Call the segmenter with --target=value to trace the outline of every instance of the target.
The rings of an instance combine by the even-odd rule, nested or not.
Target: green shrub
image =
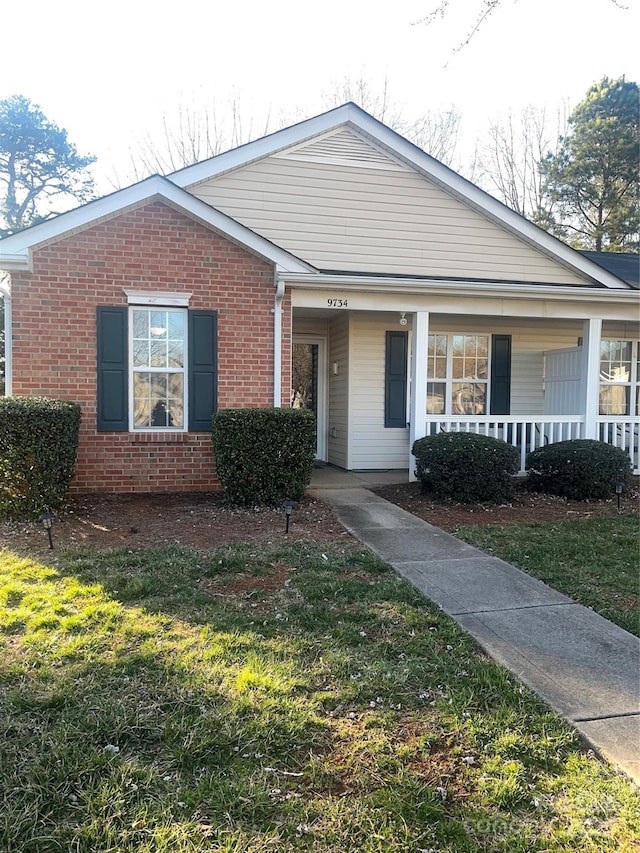
[[[443,433],[415,440],[412,451],[416,459],[416,475],[421,482],[424,490],[433,492],[439,497],[468,503],[477,502],[487,502],[498,503],[508,501],[513,495],[514,484],[512,475],[519,470],[519,457],[516,448],[499,439],[468,433]]]
[[[532,491],[548,493],[576,500],[596,500],[610,497],[618,481],[627,484],[631,473],[631,464],[627,453],[621,449],[597,440],[575,439],[547,445],[531,452],[527,457],[528,485]]]
[[[44,398],[15,396],[0,399],[0,514],[16,518],[36,517],[44,511],[58,509],[62,504],[72,477],[76,457],[81,416],[80,406],[75,403]]]
[[[213,415],[212,434],[218,476],[228,499],[236,505],[245,506],[265,504],[277,505],[287,498],[297,500],[303,496],[310,482],[315,457],[316,441],[315,418],[312,412],[300,409],[268,408],[222,410]]]

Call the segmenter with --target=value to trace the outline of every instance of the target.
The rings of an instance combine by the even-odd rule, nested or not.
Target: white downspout
[[[0,279],[0,293],[4,300],[4,321],[5,343],[5,396],[11,396],[12,392],[12,310],[11,293],[8,282],[11,280],[7,277],[4,279]]]
[[[282,305],[285,292],[285,283],[277,278],[277,268],[274,272],[274,282],[276,289],[273,313],[274,313],[274,361],[273,390],[273,403],[274,407],[281,407],[282,403],[282,321]]]

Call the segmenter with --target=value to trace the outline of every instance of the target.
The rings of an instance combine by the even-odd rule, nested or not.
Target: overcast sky
[[[106,177],[115,174],[127,184],[129,150],[135,150],[145,132],[158,133],[164,115],[175,117],[179,103],[191,107],[214,106],[219,120],[229,119],[232,102],[238,103],[244,131],[255,136],[282,125],[282,118],[294,121],[326,110],[328,96],[344,78],[366,78],[374,92],[387,80],[391,97],[409,117],[454,105],[461,113],[467,145],[498,113],[532,104],[554,109],[566,100],[574,107],[592,83],[605,75],[640,81],[640,0],[505,0],[465,48],[455,53],[473,23],[483,0],[450,0],[449,15],[428,25],[421,21],[437,4],[437,0],[401,0],[376,4],[370,0],[324,0],[316,4],[277,0],[268,3],[251,0],[172,0],[91,0],[33,0],[24,4],[4,2],[1,17],[0,98],[19,92],[40,105],[47,116],[66,128],[81,152],[96,154],[101,189],[110,190]]]

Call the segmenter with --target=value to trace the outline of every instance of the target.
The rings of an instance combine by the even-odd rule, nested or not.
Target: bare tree
[[[489,18],[499,6],[504,5],[504,0],[481,0],[479,7],[473,17],[465,35],[453,52],[457,53],[469,44]],[[438,0],[437,4],[421,19],[416,23],[429,25],[440,19],[444,19],[448,13],[459,14],[461,10],[463,16],[468,14],[468,0]],[[607,0],[621,10],[627,11],[630,7],[619,0]],[[510,0],[513,5],[519,0]]]
[[[482,185],[507,205],[519,213],[535,220],[539,215],[543,205],[543,192],[539,164],[549,151],[556,150],[561,136],[565,131],[568,118],[568,108],[566,102],[551,120],[545,109],[529,105],[519,115],[509,111],[505,118],[493,121],[489,125],[487,140],[480,148],[479,158],[480,162],[479,179]]]
[[[150,130],[142,138],[135,149],[130,150],[130,169],[125,183],[142,180],[152,174],[168,174],[207,159],[270,132],[271,114],[267,114],[263,125],[257,130],[252,119],[244,120],[239,101],[233,99],[222,118],[215,103],[202,107],[180,101],[174,114],[163,113],[160,131]],[[116,175],[112,181],[117,188],[121,184]]]
[[[406,115],[402,106],[390,96],[388,78],[385,78],[380,89],[376,90],[369,81],[361,77],[355,80],[347,78],[336,84],[332,92],[325,97],[325,103],[329,108],[351,101],[434,157],[447,165],[451,165],[456,157],[460,133],[461,116],[454,106],[442,112],[427,111],[416,118],[411,118]]]

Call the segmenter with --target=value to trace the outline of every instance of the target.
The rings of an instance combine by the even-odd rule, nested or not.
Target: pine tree
[[[636,82],[627,82],[624,76],[616,80],[604,78],[589,89],[585,98],[573,111],[569,120],[569,133],[561,139],[557,154],[548,154],[540,165],[544,185],[545,201],[537,219],[553,233],[578,248],[600,251],[637,251],[640,225],[639,120],[639,91]]]

